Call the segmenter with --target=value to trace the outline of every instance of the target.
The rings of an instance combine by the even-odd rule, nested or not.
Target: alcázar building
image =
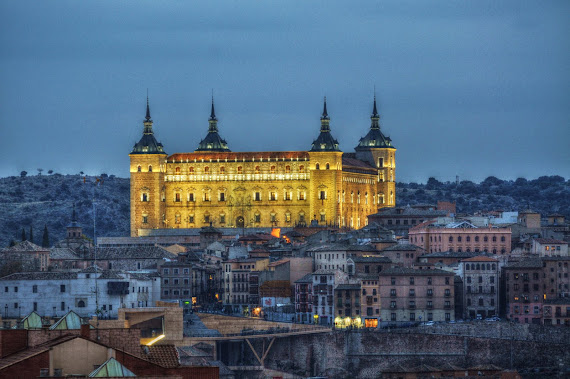
[[[353,153],[342,153],[338,141],[332,136],[325,98],[320,133],[308,151],[232,152],[219,134],[213,100],[207,134],[194,152],[167,154],[155,137],[148,99],[142,138],[134,146],[130,154],[130,168],[131,236],[139,236],[141,230],[164,228],[196,228],[207,226],[242,228],[257,227],[286,227],[303,226],[315,221],[319,224],[358,228],[367,225],[367,216],[377,212],[381,208],[395,206],[395,149],[390,139],[381,132],[375,98],[369,131],[359,142]]]

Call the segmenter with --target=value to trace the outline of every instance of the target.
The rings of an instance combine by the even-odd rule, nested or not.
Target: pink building
[[[495,254],[509,254],[511,251],[511,228],[489,227],[483,227],[479,228],[466,221],[461,221],[443,225],[420,225],[409,230],[409,239],[410,243],[421,247],[428,252],[443,252],[447,251],[456,252],[487,252]]]

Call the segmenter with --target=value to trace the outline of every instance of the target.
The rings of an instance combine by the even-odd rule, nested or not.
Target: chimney
[[[87,339],[90,339],[90,324],[88,323],[86,324],[82,324],[80,330],[80,336]]]

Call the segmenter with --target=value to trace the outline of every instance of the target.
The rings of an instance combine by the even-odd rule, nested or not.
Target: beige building
[[[445,321],[454,320],[454,273],[436,269],[428,270],[422,270],[398,267],[384,270],[379,275],[379,295],[381,303],[381,320],[387,322]]]
[[[167,155],[162,145],[154,138],[153,125],[147,100],[147,110],[142,138],[135,144],[130,156],[131,190],[131,236],[144,235],[144,230],[160,228],[196,228],[213,224],[217,227],[285,227],[308,224],[313,220],[321,224],[359,228],[367,225],[367,216],[381,208],[395,206],[395,150],[390,139],[381,132],[375,100],[369,133],[361,139],[354,153],[342,153],[338,141],[331,136],[330,123],[325,101],[319,134],[308,151],[258,152],[231,152],[226,141],[220,137],[213,102],[210,116],[208,133],[194,152]]]
[[[533,254],[537,254],[542,257],[550,257],[557,256],[568,257],[568,242],[554,239],[544,238],[537,238],[532,241],[532,246],[531,251]]]

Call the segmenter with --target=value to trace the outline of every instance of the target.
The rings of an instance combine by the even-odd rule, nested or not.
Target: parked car
[[[428,321],[424,323],[419,326],[431,326],[435,325],[435,322],[433,321]]]

